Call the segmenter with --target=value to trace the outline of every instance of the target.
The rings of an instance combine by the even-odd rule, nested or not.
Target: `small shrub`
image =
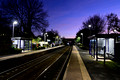
[[[22,52],[22,49],[15,48],[11,48],[10,50],[10,54],[17,54]]]

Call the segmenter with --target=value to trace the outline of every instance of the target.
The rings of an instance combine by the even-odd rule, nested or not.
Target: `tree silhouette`
[[[90,30],[86,28],[79,30],[76,35],[76,40],[79,36],[80,37],[80,41],[82,44],[82,38],[83,40],[83,45],[88,46],[89,46],[89,41],[88,37],[90,36]],[[82,32],[83,35],[81,35]]]
[[[12,31],[10,27],[8,27],[8,24],[5,24],[10,22],[7,22],[7,19],[1,16],[3,15],[0,15],[0,16],[0,36],[3,36],[10,37],[12,33]]]
[[[106,16],[107,18],[107,22],[108,28],[107,26],[108,33],[108,35],[110,31],[118,30],[119,32],[120,24],[120,20],[118,18],[117,14],[111,13]]]
[[[47,38],[51,40],[50,43],[54,42],[57,36],[59,36],[59,35],[58,31],[51,29],[53,30],[47,31],[48,37]]]
[[[105,20],[98,15],[93,15],[95,16],[89,17],[87,21],[83,22],[83,28],[89,29],[91,30],[91,34],[97,34],[103,31],[105,26]],[[88,25],[91,25],[90,29],[88,26]]]
[[[9,22],[10,21],[12,23],[11,21],[15,19],[16,20],[18,20],[19,24],[17,27],[19,27],[19,32],[24,34],[25,37],[30,37],[34,35],[33,32],[34,31],[38,30],[39,31],[43,30],[44,29],[48,26],[48,21],[46,19],[48,16],[46,12],[44,11],[43,7],[43,3],[39,0],[1,0],[0,3],[1,4],[0,7],[0,11],[1,11],[3,16],[7,18]]]

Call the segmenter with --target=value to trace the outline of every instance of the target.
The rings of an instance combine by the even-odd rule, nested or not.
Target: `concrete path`
[[[69,62],[67,66],[67,68],[65,72],[65,74],[63,78],[63,80],[91,80],[91,79],[87,70],[83,62],[78,50],[77,50],[76,46],[73,46],[73,48]]]
[[[53,47],[45,49],[33,51],[28,52],[24,52],[21,54],[22,53],[18,54],[15,54],[3,56],[0,56],[0,61],[1,61],[13,58],[22,57],[23,56],[32,54],[42,52],[48,50],[57,48],[62,47],[64,46],[62,44],[61,46]]]

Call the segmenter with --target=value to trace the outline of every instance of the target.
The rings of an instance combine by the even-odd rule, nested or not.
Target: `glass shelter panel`
[[[112,38],[108,38],[110,39],[106,39],[106,53],[114,55],[114,39]]]
[[[99,38],[97,39],[98,43],[98,54],[99,54],[103,55],[104,53],[105,40],[105,38]]]
[[[21,49],[24,49],[24,40],[21,40]]]
[[[91,49],[91,55],[94,56],[95,56],[96,52],[96,41],[97,40],[94,39],[90,40],[91,45],[90,43]]]
[[[28,50],[29,45],[28,40],[25,40],[25,41],[24,45],[25,43],[24,48],[26,50]]]
[[[110,55],[114,55],[114,39],[112,38],[99,38],[97,39],[98,43],[98,55],[103,55],[104,53],[104,49],[106,54],[107,52],[106,56],[107,58],[107,55],[112,54]],[[105,46],[105,50],[104,48]]]
[[[31,45],[32,47],[31,43],[32,44],[31,40],[25,40],[24,47],[25,50],[31,50]]]
[[[29,49],[30,51],[32,47],[31,43],[32,45],[32,41],[30,40],[29,40]]]

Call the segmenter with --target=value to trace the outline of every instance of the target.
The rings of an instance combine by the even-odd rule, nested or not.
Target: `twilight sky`
[[[63,36],[67,38],[73,38],[75,37],[77,32],[78,32],[80,28],[81,30],[82,22],[86,20],[89,16],[93,16],[94,14],[98,14],[102,16],[104,16],[112,12],[113,13],[118,14],[116,15],[120,16],[120,0],[43,0],[44,3],[44,7],[46,11],[47,11],[49,16],[48,19],[50,25],[49,26],[48,30],[49,30],[53,29],[58,31],[61,36],[63,37]]]

